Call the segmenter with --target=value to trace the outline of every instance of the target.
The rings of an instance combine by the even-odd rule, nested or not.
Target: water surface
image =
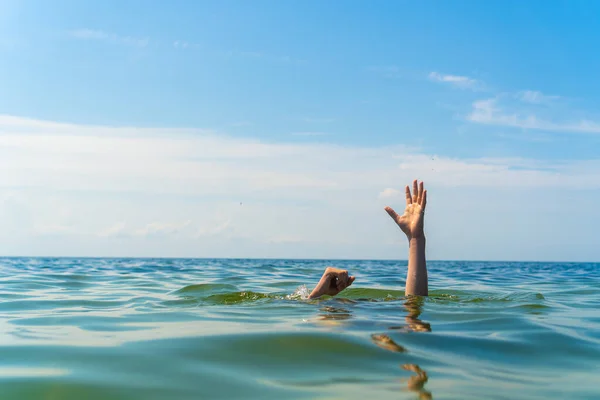
[[[383,261],[91,259],[37,259],[15,258],[0,260],[0,391],[1,399],[267,399],[600,399],[600,264],[429,262],[430,296],[422,300],[404,298],[403,286],[407,262]],[[312,288],[327,264],[349,269],[358,278],[354,285],[335,298],[312,301],[302,300],[302,284]]]

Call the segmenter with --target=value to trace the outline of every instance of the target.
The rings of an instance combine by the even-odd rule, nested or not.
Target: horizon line
[[[369,258],[308,258],[292,257],[288,258],[274,257],[187,257],[165,256],[48,256],[0,255],[0,259],[16,259],[20,258],[39,259],[100,259],[123,260],[148,260],[152,259],[173,260],[279,260],[302,261],[375,261],[398,262],[408,262],[407,259]],[[583,261],[561,260],[505,260],[463,259],[428,259],[427,262],[466,262],[471,263],[475,262],[492,263],[545,263],[586,264],[600,264],[600,261]]]

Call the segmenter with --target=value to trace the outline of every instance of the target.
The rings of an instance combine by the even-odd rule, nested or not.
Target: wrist
[[[419,236],[413,237],[409,237],[409,246],[416,245],[424,245],[426,241],[425,235],[424,234]]]
[[[311,292],[308,297],[308,299],[314,299],[320,297],[322,294],[322,290],[320,286],[318,284]]]

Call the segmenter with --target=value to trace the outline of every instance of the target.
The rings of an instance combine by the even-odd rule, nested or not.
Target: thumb
[[[396,222],[398,221],[399,217],[398,215],[391,207],[387,206],[386,205],[385,210],[392,219]]]

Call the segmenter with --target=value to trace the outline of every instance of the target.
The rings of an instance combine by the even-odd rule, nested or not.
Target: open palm
[[[426,206],[427,192],[424,188],[422,181],[419,185],[417,179],[413,183],[413,189],[412,196],[409,186],[406,186],[406,207],[404,212],[402,215],[398,215],[391,207],[386,207],[385,209],[390,216],[407,236],[409,240],[415,238],[419,238],[424,236],[424,211]]]

